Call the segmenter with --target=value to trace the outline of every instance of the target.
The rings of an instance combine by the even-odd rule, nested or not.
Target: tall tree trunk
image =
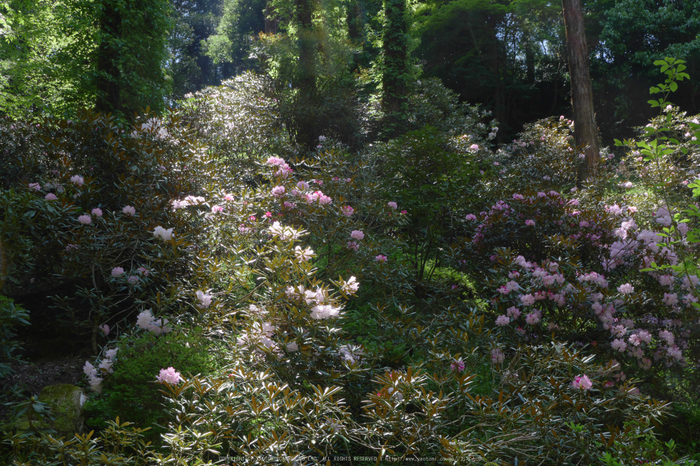
[[[408,67],[408,49],[407,38],[408,26],[406,16],[406,0],[385,0],[385,24],[383,28],[383,49],[384,59],[382,79],[382,110],[386,116],[388,132],[390,136],[401,132],[403,124],[402,116],[407,99],[408,85],[407,80],[409,72]]]
[[[562,0],[569,56],[569,67],[571,79],[572,101],[574,113],[575,133],[575,142],[578,147],[584,147],[585,161],[581,164],[579,174],[579,181],[594,173],[600,158],[598,139],[589,69],[588,53],[585,36],[583,16],[580,0]]]
[[[120,72],[119,65],[121,52],[118,45],[121,34],[122,19],[120,14],[108,0],[103,2],[103,8],[99,18],[99,26],[101,39],[97,52],[97,89],[96,110],[105,113],[121,111],[120,88]]]
[[[276,14],[275,10],[271,3],[271,0],[267,0],[265,8],[265,21],[264,30],[265,34],[276,34],[277,32],[279,21]]]

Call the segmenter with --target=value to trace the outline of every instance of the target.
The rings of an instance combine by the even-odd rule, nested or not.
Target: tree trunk
[[[121,27],[122,19],[120,14],[109,1],[104,1],[103,9],[99,18],[99,26],[101,38],[97,53],[97,89],[96,110],[105,113],[121,111],[120,88],[120,72],[119,65],[121,53],[119,48],[121,35]]]
[[[264,14],[265,18],[265,23],[264,30],[265,34],[276,34],[277,32],[279,22],[274,8],[271,4],[271,0],[267,0]]]
[[[588,53],[585,36],[583,16],[580,0],[562,0],[569,56],[569,67],[571,79],[572,103],[574,112],[575,136],[575,141],[578,148],[584,148],[585,160],[580,166],[579,181],[594,173],[600,158],[598,139],[589,69]]]
[[[386,117],[387,127],[390,136],[400,133],[403,125],[402,116],[407,99],[408,86],[407,79],[409,73],[408,66],[408,48],[407,39],[408,25],[406,19],[406,0],[385,0],[385,23],[383,29],[383,49],[384,59],[382,81],[382,109]]]

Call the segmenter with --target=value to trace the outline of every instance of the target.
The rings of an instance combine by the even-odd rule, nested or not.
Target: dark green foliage
[[[89,426],[104,429],[109,421],[118,416],[121,420],[131,422],[140,428],[151,427],[144,437],[149,441],[158,442],[169,419],[160,391],[164,387],[155,381],[161,369],[173,367],[186,378],[190,375],[211,373],[216,366],[216,357],[207,341],[203,338],[201,329],[192,329],[187,334],[175,332],[158,336],[149,332],[125,338],[119,342],[117,357],[112,374],[104,374],[104,382],[103,395],[90,402],[86,407],[86,416]]]
[[[16,335],[15,330],[19,325],[29,325],[29,312],[24,309],[20,306],[14,304],[13,300],[4,296],[0,295],[0,380],[12,373],[9,365],[12,361],[17,360],[18,356],[14,354],[20,347],[20,343],[15,340]]]
[[[153,241],[153,231],[158,225],[176,230],[176,244],[185,244],[191,224],[173,213],[170,207],[171,199],[196,191],[198,182],[187,170],[196,170],[197,163],[193,161],[194,151],[186,131],[177,126],[177,114],[164,121],[145,114],[135,127],[121,125],[112,118],[86,110],[73,121],[51,120],[31,129],[18,125],[24,138],[18,146],[10,130],[0,131],[10,139],[10,148],[20,148],[3,159],[12,173],[20,173],[19,177],[6,181],[11,188],[0,191],[1,237],[5,249],[3,269],[8,276],[4,291],[11,296],[24,296],[39,292],[55,295],[62,311],[56,314],[76,331],[92,334],[95,351],[98,326],[108,322],[112,325],[130,314],[138,298],[169,287],[169,274],[175,274],[182,266],[168,260],[187,252],[184,248],[173,248],[162,242]],[[122,266],[127,274],[115,282],[110,272],[114,266]],[[81,216],[91,216],[88,224],[83,224],[77,219]],[[131,205],[135,212],[133,217],[122,210]],[[127,276],[135,277],[136,283],[127,283]],[[176,136],[181,138],[176,146],[173,142]],[[92,212],[97,208],[101,210],[101,216]],[[158,271],[149,277],[149,271]]]
[[[469,197],[477,179],[478,169],[472,153],[456,151],[446,136],[429,125],[420,130],[411,132],[378,148],[376,155],[385,161],[384,175],[385,200],[396,202],[401,210],[406,210],[408,221],[401,231],[407,244],[411,245],[411,254],[414,267],[419,282],[429,278],[435,266],[439,265],[442,259],[441,250],[450,240],[456,220],[454,209],[463,198]]]
[[[216,28],[216,32],[212,34],[202,42],[202,47],[207,56],[216,64],[225,67],[229,73],[223,73],[223,78],[228,78],[230,74],[242,74],[243,71],[250,70],[256,67],[255,61],[250,57],[253,42],[260,33],[265,31],[265,19],[264,10],[267,2],[260,0],[226,0],[223,5],[223,13]]]

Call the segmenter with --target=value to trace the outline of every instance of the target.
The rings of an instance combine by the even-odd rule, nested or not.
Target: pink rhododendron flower
[[[526,220],[525,224],[528,226],[535,226],[535,221],[531,219],[527,219],[529,220]]]
[[[347,217],[349,217],[353,215],[354,211],[353,207],[349,206],[345,206],[341,208],[341,214]]]
[[[41,190],[41,185],[38,183],[29,183],[28,186],[30,190],[39,191]]]
[[[615,339],[611,344],[612,349],[618,351],[623,352],[627,349],[627,344],[624,340],[620,339]]]
[[[111,272],[111,276],[113,277],[117,277],[123,275],[125,271],[124,270],[122,267],[114,267]]]
[[[90,215],[86,214],[85,214],[78,217],[78,221],[82,224],[90,224],[92,220],[91,219]]]
[[[354,230],[353,232],[352,230],[350,237],[354,239],[361,240],[364,238],[364,234],[363,231],[358,230]]]
[[[224,207],[219,205],[215,205],[211,207],[211,212],[215,214],[221,213],[224,211]]]
[[[491,359],[493,364],[501,364],[505,360],[505,356],[503,352],[500,349],[496,348],[491,351]]]
[[[98,217],[100,217],[103,215],[103,211],[99,208],[93,208],[91,212],[92,214]]]
[[[391,208],[395,210],[398,208],[397,203],[393,201],[389,201],[387,205]]]
[[[526,306],[530,306],[534,304],[535,302],[535,297],[531,294],[525,294],[527,295],[522,295],[520,298],[521,302]]]
[[[56,195],[52,193],[47,193],[45,197],[45,200],[49,200],[49,201],[58,199]]]
[[[316,305],[311,310],[311,318],[317,320],[326,319],[339,316],[339,312],[341,308],[328,305]]]
[[[84,183],[84,179],[82,176],[78,175],[75,175],[70,178],[70,181],[74,184],[78,186],[82,186]]]
[[[664,297],[663,300],[664,304],[668,306],[672,306],[678,304],[679,300],[678,299],[678,295],[675,293],[664,293]]]
[[[346,294],[351,295],[357,292],[359,288],[359,283],[355,277],[351,276],[349,280],[345,281],[341,280],[341,288],[342,292]]]
[[[283,196],[285,192],[285,187],[283,186],[275,186],[271,191],[274,196],[279,197]]]
[[[510,322],[510,318],[506,315],[500,315],[496,320],[496,325],[500,326],[504,326],[509,324]]]
[[[133,275],[128,277],[128,283],[132,285],[134,285],[138,283],[140,279],[139,276],[135,275]]]
[[[133,217],[134,216],[136,212],[134,207],[129,205],[126,205],[122,210],[123,213],[125,214]]]
[[[375,257],[375,261],[378,262],[383,263],[387,261],[387,257],[384,255],[380,254]]]
[[[535,312],[528,314],[526,317],[526,323],[530,325],[534,325],[538,323],[540,320],[540,316],[539,312]]]
[[[576,389],[584,390],[589,390],[593,385],[589,378],[588,379],[587,375],[583,375],[581,376],[577,376],[572,383],[572,386]]]
[[[477,217],[473,214],[467,214],[465,218],[465,220],[469,221],[473,221],[477,220]]]
[[[109,335],[110,331],[110,328],[107,324],[103,324],[98,327],[103,333],[105,336]]]
[[[472,151],[477,151],[479,150],[479,146],[477,144],[473,144],[468,148]]]
[[[508,316],[515,320],[516,319],[521,315],[521,312],[517,307],[513,306],[509,308],[508,307],[506,314]]]
[[[359,249],[359,245],[357,242],[353,241],[349,241],[347,244],[348,249],[355,250],[353,251],[358,251]]]
[[[617,289],[620,294],[626,295],[630,294],[634,292],[634,288],[631,284],[627,283],[626,284],[620,285]]]
[[[295,255],[295,256],[299,261],[304,262],[309,260],[314,257],[315,257],[315,252],[310,248],[308,248],[302,249],[301,246],[296,246],[294,251]]]
[[[205,293],[200,290],[199,289],[196,293],[197,300],[198,299],[199,300],[198,307],[203,308],[208,308],[211,304],[212,300],[212,296],[209,294]]]
[[[456,360],[455,360],[451,363],[450,368],[451,370],[459,373],[463,372],[465,368],[465,364],[463,360],[460,358]]]
[[[173,228],[167,229],[165,229],[161,226],[156,226],[153,232],[153,236],[161,238],[164,241],[170,241],[172,238],[173,232]]]
[[[166,369],[161,369],[159,375],[155,378],[160,383],[176,384],[182,381],[182,378],[180,373],[176,371],[173,367],[169,367]]]

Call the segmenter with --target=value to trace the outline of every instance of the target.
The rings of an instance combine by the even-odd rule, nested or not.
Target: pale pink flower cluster
[[[395,210],[398,208],[397,203],[393,201],[389,201],[387,205],[391,208]]]
[[[326,305],[320,304],[315,306],[311,310],[311,318],[316,320],[327,319],[334,317],[338,317],[339,313],[342,308],[338,307],[335,307],[331,305]]]
[[[500,315],[496,320],[496,322],[495,322],[497,326],[504,326],[509,324],[510,322],[510,318],[506,315]]]
[[[361,240],[364,238],[364,232],[360,230],[354,230],[353,232],[352,230],[350,237],[354,239]]]
[[[664,226],[669,226],[672,224],[672,220],[671,215],[667,208],[662,206],[653,214],[655,217],[655,221],[660,224]]]
[[[465,362],[460,358],[455,360],[451,363],[450,368],[452,371],[460,373],[464,371],[465,367]]]
[[[97,368],[96,368],[87,360],[84,366],[83,370],[88,379],[91,389],[96,393],[101,393],[102,389],[101,385],[103,378],[98,376],[104,373],[114,373],[112,368],[117,351],[117,349],[112,349],[105,352],[105,356]]]
[[[102,389],[101,385],[103,378],[98,376],[98,369],[93,366],[89,361],[86,361],[83,370],[85,374],[88,378],[89,384],[93,392],[97,393],[101,393]]]
[[[623,212],[622,208],[619,205],[615,204],[611,206],[606,206],[605,209],[608,213],[615,215],[621,215]]]
[[[525,224],[528,226],[535,226],[535,221],[531,219],[529,219],[525,221]]]
[[[117,277],[123,275],[125,272],[123,268],[121,267],[114,267],[111,272],[111,276],[113,277]]]
[[[531,294],[525,294],[520,297],[522,304],[526,306],[530,306],[534,305],[535,301],[535,297]]]
[[[84,224],[86,225],[91,223],[92,221],[91,216],[87,214],[85,214],[78,217],[78,221],[82,224]]]
[[[356,251],[360,250],[359,249],[359,245],[357,242],[353,241],[348,241],[347,244],[348,249]]]
[[[516,319],[521,315],[521,312],[517,307],[513,306],[507,309],[506,314],[508,316],[515,320]]]
[[[159,237],[159,238],[164,241],[170,241],[172,238],[173,232],[173,228],[166,229],[161,226],[156,226],[153,232],[154,237]]]
[[[530,325],[534,325],[541,321],[541,313],[539,310],[535,310],[534,312],[527,314],[526,319],[526,323]]]
[[[189,195],[181,200],[172,200],[171,202],[172,210],[176,210],[181,209],[187,207],[191,205],[199,205],[205,203],[206,201],[205,197]]]
[[[467,214],[465,218],[465,220],[470,221],[476,221],[477,219],[477,217],[473,214]]]
[[[78,186],[83,186],[84,182],[84,178],[82,176],[78,175],[75,175],[70,178],[70,181],[74,184]]]
[[[305,199],[308,204],[312,204],[316,202],[321,205],[327,205],[332,204],[332,198],[326,195],[322,191],[318,190],[311,193],[305,195]]]
[[[275,186],[271,191],[273,196],[280,197],[284,195],[286,190],[284,186]]]
[[[35,191],[40,191],[41,189],[41,185],[38,183],[29,183],[28,186],[29,189]]]
[[[134,216],[136,212],[134,207],[129,205],[126,205],[122,210],[122,211],[125,215]]]
[[[349,280],[345,281],[341,279],[340,283],[342,292],[348,295],[353,295],[358,291],[359,287],[359,283],[355,276],[351,276]]]
[[[166,369],[161,369],[159,374],[156,378],[157,382],[162,383],[173,384],[177,384],[183,380],[180,373],[176,371],[173,367],[169,367]]]
[[[289,226],[283,226],[278,222],[274,222],[272,226],[269,228],[268,232],[273,236],[279,237],[281,240],[286,241],[295,240],[301,237],[304,232],[303,230],[297,230]]]
[[[388,260],[387,256],[380,254],[375,257],[375,261],[378,262],[383,263],[387,261]]]
[[[200,308],[208,308],[211,304],[212,300],[212,296],[200,290],[199,289],[196,293],[197,300],[200,302],[196,305]]]
[[[500,349],[496,348],[491,350],[491,360],[493,364],[499,364],[503,363],[505,359],[505,355]]]
[[[617,289],[617,291],[621,294],[626,295],[631,294],[634,292],[634,288],[631,284],[627,283],[626,284],[620,285]]]
[[[224,211],[224,207],[219,205],[215,205],[211,207],[211,212],[214,214],[223,213]]]
[[[344,216],[349,217],[353,215],[354,211],[353,207],[352,207],[348,205],[341,208],[341,214]]]
[[[159,335],[162,333],[169,333],[172,329],[166,324],[170,323],[165,319],[155,319],[150,310],[144,310],[138,315],[137,320],[137,326],[142,329]]]
[[[573,388],[583,390],[585,391],[591,389],[593,385],[589,378],[588,379],[587,375],[584,375],[580,376],[576,376],[572,383]]]
[[[102,217],[103,213],[103,211],[99,208],[95,208],[91,210],[91,214],[96,216],[97,217]]]
[[[268,158],[267,163],[268,165],[277,166],[278,170],[276,173],[277,176],[286,177],[293,172],[293,171],[285,161],[283,158],[273,156]]]
[[[312,258],[315,257],[315,253],[312,249],[308,247],[304,249],[301,248],[301,246],[296,246],[294,252],[296,259],[302,262],[308,261]]]

